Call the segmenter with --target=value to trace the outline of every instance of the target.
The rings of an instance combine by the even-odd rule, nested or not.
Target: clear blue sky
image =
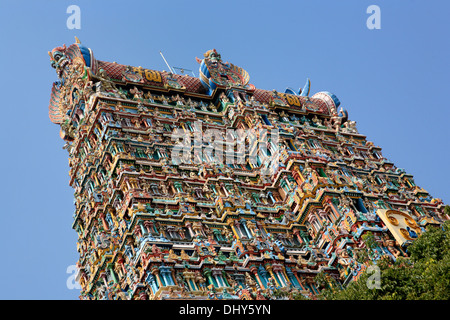
[[[68,185],[68,156],[59,137],[59,127],[50,122],[47,110],[52,82],[58,79],[50,66],[47,51],[63,44],[72,45],[75,36],[92,49],[97,59],[159,70],[168,69],[159,54],[161,49],[170,65],[199,70],[195,58],[215,47],[224,59],[246,69],[250,75],[250,82],[262,89],[284,91],[286,87],[300,88],[308,76],[311,80],[311,93],[330,91],[337,95],[352,120],[357,121],[359,131],[382,148],[385,156],[415,177],[416,183],[449,205],[449,124],[450,108],[448,99],[450,86],[449,1],[354,0],[330,1],[232,1],[226,0],[184,1],[24,1],[0,0],[0,78],[2,117],[0,128],[1,172],[0,247],[0,299],[76,299],[79,293],[66,287],[67,267],[77,262],[76,233],[71,228],[74,209],[72,189]],[[381,30],[369,30],[366,26],[367,6],[377,4],[381,10]],[[81,30],[68,30],[66,8],[73,3],[81,8]]]

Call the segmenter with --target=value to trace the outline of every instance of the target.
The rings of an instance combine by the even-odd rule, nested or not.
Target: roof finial
[[[75,36],[75,43],[77,44],[81,44],[81,41],[77,38],[79,37]]]

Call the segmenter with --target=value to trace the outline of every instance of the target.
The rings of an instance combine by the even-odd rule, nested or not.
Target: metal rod
[[[160,53],[167,66],[172,74],[176,74],[175,73],[169,65],[164,56],[163,55],[163,54],[160,50]]]

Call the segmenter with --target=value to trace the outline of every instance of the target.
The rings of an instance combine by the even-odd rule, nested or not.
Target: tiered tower
[[[210,50],[199,60],[199,78],[96,60],[92,51],[77,40],[74,45],[53,48],[50,58],[59,78],[53,85],[49,110],[50,120],[61,127],[60,135],[69,154],[70,184],[75,190],[74,228],[78,234],[80,299],[273,299],[281,293],[310,296],[318,293],[319,287],[314,279],[320,272],[344,285],[357,278],[368,265],[355,258],[361,250],[366,250],[372,262],[385,255],[393,259],[407,255],[406,248],[429,224],[439,224],[450,218],[444,215],[442,201],[432,197],[423,189],[415,185],[413,177],[382,156],[381,149],[360,134],[335,95],[328,92],[320,92],[310,96],[310,81],[300,90],[287,89],[285,93],[258,89],[249,83],[249,75],[244,69],[222,61],[216,50]],[[364,234],[371,234],[375,244],[368,247],[364,239]],[[225,150],[221,159],[218,144]]]

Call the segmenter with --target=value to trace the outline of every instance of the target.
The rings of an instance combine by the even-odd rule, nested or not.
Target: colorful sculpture
[[[395,259],[406,254],[406,247],[430,224],[439,224],[448,219],[443,210],[443,203],[415,185],[413,177],[382,156],[381,150],[356,131],[355,122],[349,123],[347,111],[338,114],[339,101],[334,94],[322,91],[309,97],[310,79],[300,94],[290,91],[286,93],[257,89],[248,83],[249,75],[242,68],[223,62],[216,50],[208,51],[200,62],[200,79],[96,60],[92,52],[77,40],[74,45],[55,48],[50,54],[52,66],[56,69],[58,80],[53,86],[49,109],[50,120],[61,126],[61,136],[69,153],[70,185],[74,188],[75,208],[73,227],[78,234],[80,299],[285,299],[300,294],[311,298],[320,291],[314,277],[323,272],[343,286],[356,279],[367,266],[358,259],[358,250],[368,250],[373,261],[385,256]],[[217,155],[208,151],[216,139],[233,135],[230,145],[236,156],[233,163],[213,161]],[[187,156],[176,161],[172,153],[177,145],[171,134],[178,128],[184,138],[190,137]],[[238,149],[238,132],[259,132],[255,139],[246,139],[247,149]],[[264,141],[266,147],[250,162],[250,152]],[[374,241],[369,248],[363,238],[372,233]],[[217,134],[213,140],[204,138],[208,129]],[[276,164],[265,161],[277,153],[279,157]],[[279,134],[278,142],[270,134],[275,131]]]

